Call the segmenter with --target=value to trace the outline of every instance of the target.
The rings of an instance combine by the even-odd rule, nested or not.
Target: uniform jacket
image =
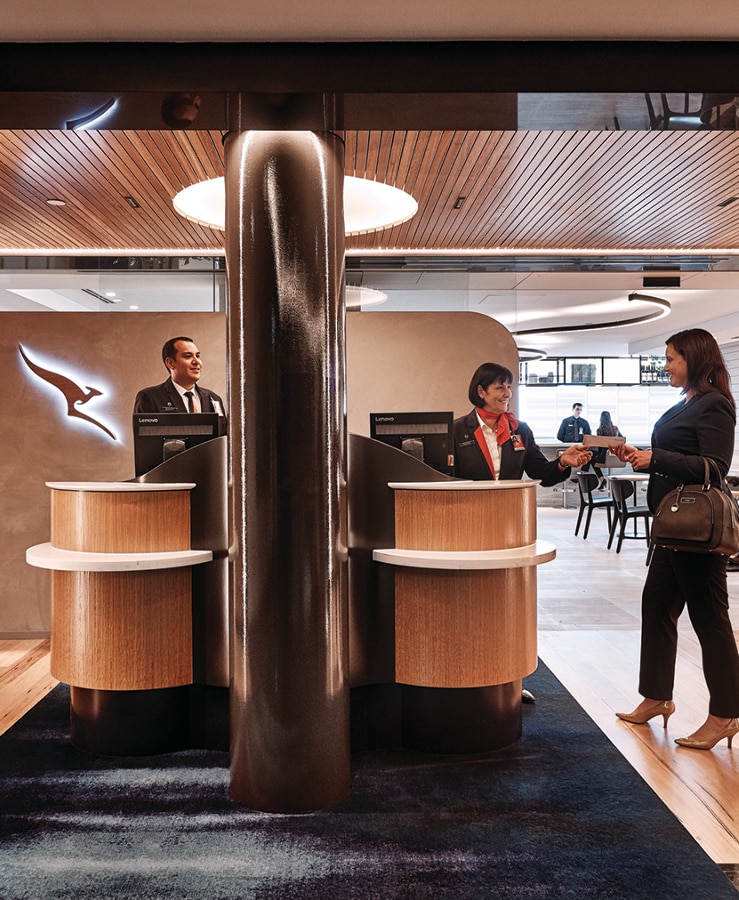
[[[160,385],[145,388],[138,392],[134,405],[134,414],[142,414],[171,413],[177,412],[188,413],[185,402],[173,384],[171,378]],[[196,390],[199,398],[202,412],[207,413],[215,412],[225,416],[225,406],[221,398],[213,392],[196,384]],[[212,402],[216,401],[218,408]]]
[[[704,466],[700,456],[708,457],[716,461],[723,476],[727,473],[732,461],[736,415],[731,403],[725,396],[716,390],[687,401],[683,400],[665,412],[655,424],[651,441],[652,457],[649,469],[650,477],[647,496],[648,505],[655,512],[662,498],[680,483],[701,483],[704,477]]]
[[[591,434],[591,427],[587,420],[581,417],[570,416],[561,422],[557,435],[558,440],[565,443],[582,443],[582,434]]]
[[[535,442],[533,433],[526,423],[520,422],[516,432],[520,437],[525,449],[515,450],[510,440],[501,446],[501,457],[499,477],[502,480],[520,480],[525,472],[531,479],[540,479],[543,486],[550,486],[566,480],[570,473],[570,468],[560,471],[557,460],[548,460]],[[481,426],[474,408],[471,413],[454,421],[454,472],[457,477],[474,480],[492,480],[493,476],[474,433]]]

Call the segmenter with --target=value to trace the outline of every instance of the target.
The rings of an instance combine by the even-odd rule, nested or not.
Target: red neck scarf
[[[508,412],[497,414],[493,414],[482,408],[478,407],[476,410],[480,417],[496,434],[497,444],[500,446],[510,440],[512,431],[515,431],[519,426],[519,422],[513,414]]]

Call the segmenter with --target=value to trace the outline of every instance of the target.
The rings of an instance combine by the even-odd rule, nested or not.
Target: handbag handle
[[[706,457],[702,457],[704,464],[704,477],[703,490],[708,491],[713,486],[712,477],[715,472],[716,479],[716,487],[725,491],[724,483],[725,479],[722,477],[720,469],[714,459]]]

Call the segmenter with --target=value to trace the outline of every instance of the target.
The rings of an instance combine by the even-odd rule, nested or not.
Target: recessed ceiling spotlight
[[[51,206],[64,206],[66,201],[56,198],[48,198],[46,201],[47,204]]]
[[[723,208],[728,206],[735,202],[739,197],[733,196],[717,204],[718,208]]]
[[[134,197],[129,195],[130,196],[124,196],[124,200],[133,208],[140,208],[140,204],[136,200]]]

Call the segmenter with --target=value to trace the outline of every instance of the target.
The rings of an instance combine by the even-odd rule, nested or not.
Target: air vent
[[[643,278],[643,288],[679,288],[681,285],[681,281],[680,277],[672,276],[652,276]]]

